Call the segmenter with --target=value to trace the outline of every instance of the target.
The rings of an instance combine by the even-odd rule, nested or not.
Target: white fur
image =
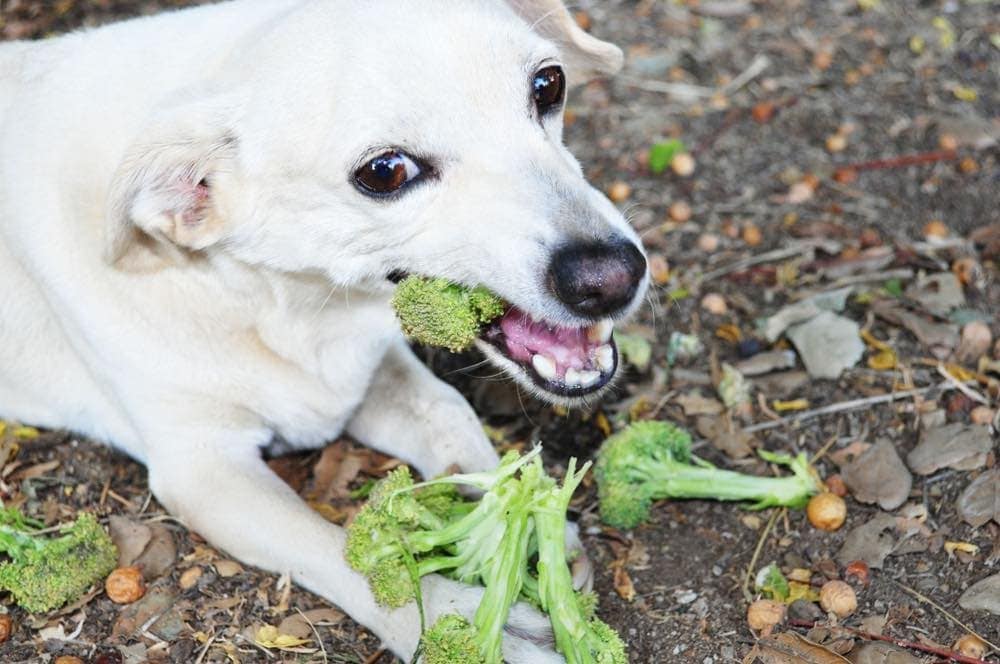
[[[388,305],[387,273],[397,269],[485,285],[536,316],[567,324],[589,324],[564,310],[545,288],[547,252],[564,240],[620,234],[639,242],[609,201],[585,183],[578,165],[562,144],[559,118],[540,123],[529,110],[527,81],[540,63],[563,62],[573,82],[619,67],[620,51],[577,30],[558,0],[472,0],[234,0],[28,44],[0,46],[0,417],[73,430],[113,444],[148,465],[151,488],[161,502],[188,525],[244,562],[291,573],[296,581],[337,604],[407,659],[420,636],[416,610],[382,610],[341,556],[345,534],[309,509],[260,460],[259,449],[277,440],[293,447],[315,447],[345,431],[368,445],[400,457],[429,477],[455,464],[467,470],[491,467],[497,459],[473,412],[456,391],[436,379],[408,350]],[[441,174],[392,203],[369,200],[352,187],[350,176],[360,164],[390,145],[435,159]],[[431,619],[449,610],[473,613],[479,591],[430,576],[424,593]],[[559,661],[548,646],[510,635],[504,651],[511,662]],[[520,637],[544,634],[545,619],[523,606],[510,619]]]

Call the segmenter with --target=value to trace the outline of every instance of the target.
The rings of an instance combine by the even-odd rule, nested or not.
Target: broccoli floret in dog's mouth
[[[453,352],[459,352],[470,349],[484,325],[502,316],[506,308],[504,302],[484,287],[468,288],[451,283],[445,279],[409,276],[399,284],[392,302],[404,332],[408,337],[422,344],[445,348]]]
[[[606,386],[614,376],[618,363],[617,348],[612,337],[613,323],[610,319],[603,319],[591,325],[574,327],[554,324],[537,318],[500,298],[483,286],[470,287],[454,284],[446,279],[416,276],[407,276],[399,281],[392,303],[405,334],[413,341],[459,353],[477,344],[492,361],[508,371],[523,384],[529,384],[554,397],[571,399],[597,392]]]

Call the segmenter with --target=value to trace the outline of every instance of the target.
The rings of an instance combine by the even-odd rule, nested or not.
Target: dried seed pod
[[[105,582],[105,590],[109,598],[114,602],[120,604],[131,604],[144,596],[146,588],[141,570],[135,566],[119,568],[111,572]]]
[[[713,253],[718,249],[720,241],[717,235],[710,233],[705,233],[700,235],[697,241],[697,245],[700,250],[709,253]]]
[[[631,196],[632,190],[631,186],[622,181],[616,181],[610,185],[607,192],[610,199],[616,203],[621,203],[627,200]]]
[[[834,153],[842,152],[847,146],[847,139],[843,134],[838,133],[829,136],[826,140],[826,148],[829,152]]]
[[[923,235],[927,238],[946,238],[949,234],[949,230],[942,220],[931,220],[924,226]]]
[[[669,282],[670,276],[670,272],[669,263],[663,255],[658,253],[651,253],[648,257],[648,262],[650,274],[653,282],[659,285],[663,285]]]
[[[692,215],[692,210],[689,204],[684,201],[675,201],[670,207],[668,213],[672,220],[679,223],[685,223],[691,219]]]
[[[844,572],[845,579],[851,580],[855,580],[862,586],[867,586],[870,582],[870,569],[867,563],[862,560],[855,560],[848,564]]]
[[[54,661],[54,664],[84,664],[84,661],[80,658],[76,656],[68,655],[58,656]]]
[[[847,511],[846,504],[843,498],[831,492],[824,492],[811,497],[807,506],[807,515],[810,522],[816,528],[827,531],[835,531],[842,526],[846,518]]]
[[[762,242],[763,236],[759,227],[751,223],[747,223],[742,230],[742,238],[745,243],[750,246],[757,246]]]
[[[832,580],[824,584],[820,591],[820,605],[824,611],[831,612],[840,618],[844,618],[854,613],[857,608],[857,600],[855,592],[851,586],[844,581]]]
[[[747,613],[747,623],[752,630],[760,632],[764,636],[769,635],[777,625],[783,622],[786,616],[787,608],[783,603],[766,599],[758,599],[749,606]]]
[[[977,636],[971,633],[967,633],[958,639],[953,646],[952,649],[967,657],[975,659],[983,659],[988,651],[987,644]]]
[[[842,498],[846,496],[848,492],[848,490],[840,474],[834,474],[825,479],[824,483],[828,491]]]
[[[6,613],[0,613],[0,643],[6,642],[10,637],[13,631],[13,622],[11,616]]]
[[[724,315],[728,310],[728,306],[723,296],[715,293],[710,293],[705,295],[701,302],[701,307],[710,313],[718,315]]]
[[[687,153],[681,153],[676,155],[675,155],[671,163],[671,168],[678,176],[685,177],[692,175],[695,169],[695,162],[693,157]]]

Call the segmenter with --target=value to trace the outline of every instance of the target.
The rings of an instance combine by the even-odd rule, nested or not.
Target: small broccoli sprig
[[[39,613],[51,611],[79,598],[95,583],[107,576],[116,567],[118,554],[116,547],[92,514],[80,514],[76,521],[61,529],[59,537],[47,537],[38,534],[41,524],[25,517],[15,508],[0,508],[0,552],[9,556],[10,560],[0,564],[0,589],[11,593],[16,603],[30,612]]]
[[[485,660],[480,652],[477,640],[477,629],[463,617],[456,614],[445,614],[437,620],[431,628],[424,633],[421,639],[422,660],[423,664],[485,664]]]
[[[483,287],[468,288],[454,284],[444,279],[412,276],[402,281],[397,287],[392,304],[399,318],[404,333],[411,339],[423,344],[445,348],[453,352],[460,352],[472,346],[484,324],[504,315],[505,307],[504,302]]]
[[[707,499],[751,502],[750,510],[774,506],[803,507],[820,488],[818,480],[804,453],[794,457],[759,451],[760,456],[769,462],[789,467],[794,475],[783,477],[758,477],[721,469],[690,454],[691,438],[687,432],[667,422],[647,421],[633,424],[608,439],[601,448],[595,468],[601,518],[607,524],[621,528],[632,528],[647,520],[652,503],[656,500],[670,498]]]
[[[586,463],[579,472],[575,472],[575,459],[571,459],[562,487],[551,487],[540,496],[534,514],[538,546],[538,595],[541,608],[549,615],[558,651],[564,655],[568,664],[627,664],[628,660],[624,644],[616,632],[592,614],[593,600],[589,597],[582,598],[574,589],[571,575],[566,564],[565,538],[566,515],[572,495],[591,465]]]

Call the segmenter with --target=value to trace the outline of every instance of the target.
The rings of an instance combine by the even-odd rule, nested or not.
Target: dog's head
[[[109,259],[123,266],[163,252],[225,252],[244,261],[290,272],[320,272],[344,286],[389,290],[391,278],[406,273],[443,277],[461,284],[483,284],[512,304],[508,313],[484,334],[479,346],[490,359],[545,399],[571,403],[602,390],[614,376],[618,361],[611,335],[613,321],[632,312],[648,284],[646,263],[638,237],[607,198],[585,182],[580,166],[562,143],[562,112],[568,86],[621,67],[621,50],[582,32],[559,0],[347,0],[307,3],[252,39],[247,48],[181,101],[161,110],[127,155],[112,189]]]

